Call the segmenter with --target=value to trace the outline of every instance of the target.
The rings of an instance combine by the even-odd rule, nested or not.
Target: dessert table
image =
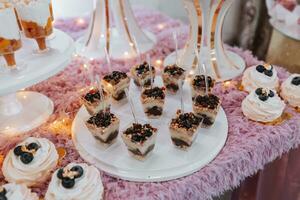
[[[241,103],[247,93],[239,90],[238,87],[241,77],[237,79],[217,84],[213,92],[221,97],[223,107],[227,115],[229,128],[228,138],[224,147],[217,157],[210,163],[199,171],[186,177],[171,181],[152,183],[136,183],[114,178],[102,172],[101,175],[105,190],[104,199],[210,199],[221,194],[227,190],[237,187],[245,178],[254,174],[267,164],[300,144],[300,114],[288,106],[285,111],[291,114],[292,118],[274,126],[266,125],[251,121],[244,117],[241,110]],[[40,92],[52,99],[55,105],[55,112],[45,124],[25,135],[19,136],[5,136],[0,134],[0,167],[7,152],[18,142],[29,135],[48,138],[60,149],[66,150],[66,154],[60,161],[58,167],[66,165],[70,162],[83,162],[72,143],[71,134],[71,123],[80,106],[78,91],[89,83],[89,79],[84,67],[86,61],[79,56],[75,56],[70,64],[64,71],[49,79],[27,89],[27,90]],[[164,58],[175,49],[172,39],[172,31],[177,30],[179,46],[183,46],[188,36],[189,27],[158,12],[137,8],[135,12],[139,24],[156,35],[158,40],[157,45],[151,52],[151,56],[155,61],[156,65],[161,66]],[[56,21],[56,27],[70,34],[75,39],[81,36],[87,26],[87,18],[81,19],[65,19]],[[243,57],[247,66],[260,63],[249,51],[230,46],[226,47]],[[90,64],[91,70],[98,74],[104,74],[109,70],[104,60],[91,60]],[[112,60],[112,67],[125,72],[134,64],[136,60]],[[44,195],[47,188],[48,182],[32,189],[40,194]],[[287,78],[289,73],[280,67],[276,67],[281,81]],[[4,182],[2,171],[0,171],[0,182]]]

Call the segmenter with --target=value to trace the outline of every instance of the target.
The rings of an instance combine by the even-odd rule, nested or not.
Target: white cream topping
[[[264,122],[271,122],[278,118],[282,115],[285,105],[284,103],[277,94],[276,91],[273,91],[275,95],[274,97],[270,97],[265,101],[260,100],[258,96],[255,92],[255,90],[254,90],[243,100],[242,105],[242,110],[245,116],[250,119],[255,121]]]
[[[48,18],[52,17],[51,16],[49,8],[49,2],[44,0],[32,0],[28,3],[24,0],[19,2],[18,2],[16,6],[18,14],[20,19],[27,22],[34,22],[38,24],[39,26],[44,27],[47,25]]]
[[[62,186],[61,180],[57,178],[57,174],[58,170],[53,174],[52,179],[49,185],[48,190],[45,197],[45,200],[101,200],[103,195],[104,190],[99,171],[93,166],[89,166],[86,164],[82,164],[70,163],[66,168],[71,168],[74,166],[78,165],[82,167],[84,172],[82,177],[75,179],[75,184],[73,188],[67,189]]]
[[[292,74],[289,78],[282,83],[281,88],[281,94],[282,98],[284,98],[291,106],[296,107],[300,107],[300,85],[297,86],[291,83],[294,77],[296,77],[300,76],[300,74]]]
[[[20,160],[20,156],[16,156],[14,153],[14,149],[10,150],[8,154],[5,158],[2,169],[5,177],[7,181],[12,182],[20,183],[25,185],[30,186],[47,178],[51,171],[56,167],[59,157],[55,147],[53,143],[47,139],[43,138],[39,138],[29,137],[24,141],[17,145],[24,145],[32,143],[37,143],[40,147],[34,155],[34,159],[29,163],[25,164]]]
[[[11,40],[16,39],[14,40],[19,40],[20,38],[19,28],[18,25],[14,10],[12,7],[7,8],[1,9],[0,10],[0,26],[1,24],[0,33],[0,37],[6,39]],[[1,2],[0,4],[0,9],[1,7]]]
[[[32,193],[31,190],[24,185],[12,183],[7,184],[2,186],[4,189],[5,187],[6,193],[5,198],[6,196],[7,200],[39,200],[39,199],[36,193]]]
[[[263,73],[261,73],[256,70],[256,66],[252,66],[252,67],[247,68],[245,72],[244,73],[242,80],[242,84],[244,88],[245,91],[250,92],[253,90],[254,90],[261,87],[271,89],[277,89],[279,85],[279,80],[277,76],[277,72],[275,68],[273,68],[273,75],[270,77],[266,75]]]

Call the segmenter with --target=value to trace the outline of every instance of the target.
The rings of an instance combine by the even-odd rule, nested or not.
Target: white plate
[[[51,49],[50,51],[42,54],[34,54],[33,51],[38,48],[34,40],[30,40],[25,38],[22,39],[23,46],[20,50],[16,52],[16,59],[17,63],[20,61],[26,65],[26,69],[16,73],[2,74],[0,72],[0,95],[2,95],[15,92],[16,91],[30,86],[40,82],[54,75],[66,67],[70,60],[75,49],[74,43],[71,37],[61,31],[54,29],[54,38],[47,40],[47,44]],[[4,66],[4,60],[0,55],[0,66]]]
[[[176,111],[180,106],[180,102],[179,95],[171,96],[167,95],[164,113],[161,119],[157,120],[151,120],[149,123],[159,129],[157,138],[155,148],[151,155],[143,162],[136,160],[129,155],[125,146],[119,134],[117,142],[107,149],[103,150],[85,126],[84,121],[88,116],[86,109],[82,106],[73,121],[72,130],[74,144],[82,158],[111,175],[126,180],[142,182],[165,181],[182,177],[199,170],[215,158],[224,145],[227,138],[228,128],[228,124],[226,115],[222,107],[217,116],[216,121],[212,128],[208,129],[200,129],[196,140],[192,146],[188,151],[183,151],[174,147],[171,141],[168,127],[171,117],[173,117]],[[123,130],[133,119],[130,109],[129,104],[122,104],[124,105],[113,106],[112,111],[121,119],[120,130]],[[143,121],[147,120],[143,112],[139,97],[140,95],[139,89],[133,84],[131,84],[130,93],[134,103],[136,112],[139,120]],[[190,96],[190,90],[186,83],[184,87],[185,107],[187,111],[192,111]],[[157,78],[158,85],[161,85],[161,78]]]

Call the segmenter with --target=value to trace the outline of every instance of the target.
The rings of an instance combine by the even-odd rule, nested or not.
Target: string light
[[[157,25],[157,28],[161,30],[164,29],[165,25],[161,23]]]
[[[76,21],[77,25],[84,25],[85,24],[85,20],[82,18],[78,18]]]
[[[231,85],[231,81],[226,81],[223,83],[225,88],[227,88]]]

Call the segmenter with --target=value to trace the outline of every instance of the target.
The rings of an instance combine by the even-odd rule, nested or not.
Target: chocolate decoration
[[[104,140],[97,136],[95,136],[96,139],[103,143],[110,144],[118,135],[118,131],[117,131],[110,133],[109,137],[105,140]]]
[[[111,124],[112,118],[116,117],[114,115],[114,114],[108,112],[102,111],[100,111],[100,112],[96,114],[97,115],[90,117],[87,122],[87,123],[95,125],[98,127],[107,127]]]
[[[113,99],[117,101],[119,101],[125,98],[126,96],[125,91],[120,92],[117,96],[113,96]]]
[[[147,114],[149,115],[158,116],[162,115],[162,113],[163,109],[160,107],[155,106],[151,108],[146,111]]]
[[[105,76],[104,76],[103,80],[107,81],[108,82],[113,85],[117,85],[121,80],[127,78],[127,74],[123,72],[117,71],[113,71],[112,73]]]
[[[190,147],[190,145],[184,141],[178,138],[171,137],[172,141],[175,146],[184,147]]]
[[[211,109],[214,109],[218,107],[220,103],[220,99],[216,96],[212,94],[208,94],[210,95],[203,95],[205,96],[198,95],[196,98],[195,96],[194,103],[197,107],[198,105],[204,107]]]
[[[203,75],[196,75],[193,80],[192,83],[192,85],[196,87],[205,88],[206,86],[205,80],[205,76]],[[207,76],[208,87],[211,88],[214,86],[214,82],[212,78],[209,76]]]
[[[145,124],[143,125],[135,123],[134,122],[133,126],[129,127],[123,134],[127,135],[131,135],[131,141],[134,142],[141,143],[145,142],[148,138],[150,138],[157,129],[152,127],[150,124]]]
[[[188,129],[195,127],[198,127],[200,123],[200,119],[195,115],[192,113],[185,113],[180,115],[174,119],[172,119],[171,124],[176,124],[178,127]]]
[[[167,73],[171,76],[180,76],[186,71],[175,64],[173,65],[171,65],[164,68],[164,73]]]
[[[154,97],[156,99],[158,98],[163,99],[165,98],[165,94],[163,89],[158,87],[154,87],[154,88],[145,89],[142,94],[143,95],[145,95],[147,97]]]

